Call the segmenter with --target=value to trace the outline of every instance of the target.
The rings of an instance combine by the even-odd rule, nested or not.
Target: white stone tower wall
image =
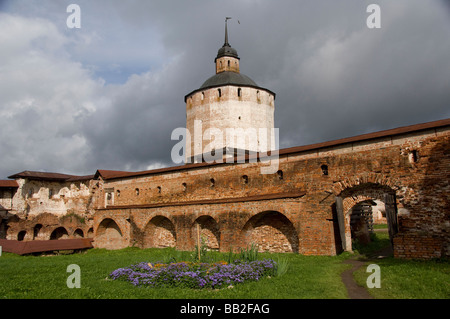
[[[199,91],[191,95],[186,101],[187,123],[187,128],[191,136],[191,152],[186,155],[194,156],[215,149],[220,149],[224,147],[243,149],[253,151],[265,152],[275,147],[273,136],[265,141],[259,140],[265,137],[260,134],[259,129],[263,127],[269,135],[273,132],[274,124],[274,98],[273,94],[263,89],[250,87],[241,87],[229,85],[220,87],[210,88],[203,91]],[[229,128],[237,130],[242,129],[249,133],[251,132],[247,129],[253,129],[257,136],[257,141],[251,141],[256,144],[256,149],[246,141],[226,141],[226,133]],[[222,142],[214,143],[214,139],[212,136],[212,141],[206,138],[205,132],[212,128],[216,129],[222,132],[223,136]],[[201,136],[199,136],[199,130],[194,128],[195,120],[201,121]],[[202,147],[197,143],[202,140]],[[219,88],[221,92],[219,98]],[[214,137],[218,137],[215,133]],[[213,133],[216,131],[209,131]]]

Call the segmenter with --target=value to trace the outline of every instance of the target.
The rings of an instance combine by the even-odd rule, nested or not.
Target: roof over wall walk
[[[92,179],[97,179],[100,177],[105,180],[141,176],[146,175],[161,174],[191,169],[207,167],[215,165],[234,165],[239,164],[240,157],[235,156],[233,163],[219,163],[215,162],[211,163],[205,162],[188,164],[176,166],[136,172],[132,172],[112,170],[97,170],[94,175],[81,176],[64,174],[30,171],[24,171],[7,177],[13,179],[24,178],[34,180],[40,180],[66,182],[86,181]],[[292,154],[321,149],[351,143],[373,140],[379,138],[391,137],[421,131],[446,127],[450,126],[450,118],[445,119],[386,130],[345,138],[302,146],[298,146],[279,150],[277,156],[286,156]],[[18,187],[17,182],[12,181],[0,180],[0,187]],[[245,160],[247,161],[259,156],[263,157],[274,155],[269,153],[261,156],[261,154],[251,155],[245,155]],[[1,186],[9,183],[15,186]]]
[[[24,171],[10,176],[7,178],[14,179],[21,178],[35,180],[57,181],[58,182],[72,182],[89,180],[94,178],[94,175],[88,175],[84,176],[72,175],[57,173],[46,172],[30,171]]]
[[[0,188],[18,188],[19,186],[19,184],[14,180],[0,180]]]
[[[373,140],[379,138],[391,137],[400,135],[432,129],[436,129],[450,126],[450,118],[441,120],[407,126],[354,136],[335,140],[318,143],[302,146],[280,149],[276,155],[280,156],[284,156],[307,151],[316,150],[351,143]],[[94,178],[102,177],[105,180],[140,176],[174,172],[175,171],[207,167],[215,165],[237,165],[239,157],[235,156],[233,163],[219,163],[215,162],[211,163],[205,162],[188,164],[164,168],[135,172],[104,170],[97,170]],[[247,161],[259,155],[245,155],[245,160]],[[269,152],[266,156],[271,156],[270,152]]]

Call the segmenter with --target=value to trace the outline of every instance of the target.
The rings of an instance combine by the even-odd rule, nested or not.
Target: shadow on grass
[[[367,244],[362,244],[355,240],[352,244],[352,250],[357,254],[354,256],[360,260],[365,260],[377,258],[384,258],[393,256],[393,252],[391,243],[388,232],[375,232],[371,234],[371,242]]]

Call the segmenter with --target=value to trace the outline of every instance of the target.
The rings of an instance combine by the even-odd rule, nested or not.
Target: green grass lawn
[[[238,285],[231,289],[210,290],[201,290],[174,288],[149,288],[135,287],[127,282],[107,280],[109,273],[117,268],[124,267],[143,261],[156,261],[167,260],[168,256],[175,255],[178,260],[190,258],[190,252],[177,252],[172,249],[149,249],[127,248],[121,250],[109,251],[101,249],[93,249],[86,252],[67,255],[43,256],[19,256],[4,252],[0,258],[0,298],[71,298],[105,299],[116,298],[182,298],[189,299],[202,298],[207,299],[214,298],[267,299],[314,298],[347,298],[346,290],[340,278],[341,272],[350,266],[341,263],[345,256],[331,257],[311,257],[294,254],[260,254],[260,258],[283,258],[288,260],[290,269],[281,277],[265,278],[257,282],[250,282]],[[67,271],[67,265],[77,264],[81,271],[81,288],[68,288],[66,282],[71,273]],[[215,253],[215,260],[227,255]]]
[[[259,254],[259,258],[287,259],[289,267],[286,273],[279,277],[265,278],[257,282],[250,282],[236,285],[231,289],[226,288],[218,290],[207,289],[201,290],[182,288],[151,288],[135,287],[128,282],[107,280],[109,273],[118,268],[125,267],[144,261],[152,262],[167,261],[173,256],[177,261],[190,260],[192,252],[182,252],[171,249],[147,249],[129,248],[113,251],[101,249],[92,249],[85,252],[65,255],[39,256],[20,256],[4,252],[0,257],[0,299],[115,299],[140,298],[153,299],[198,299],[334,299],[348,298],[346,289],[341,279],[341,273],[352,266],[341,263],[348,258],[357,256],[367,248],[360,248],[355,256],[348,253],[337,256],[304,256],[296,254]],[[421,298],[448,299],[450,295],[450,261],[410,261],[387,258],[375,261],[381,267],[381,289],[374,288],[369,290],[376,298]],[[66,280],[72,273],[67,271],[67,267],[72,264],[79,265],[81,272],[81,288],[67,288]],[[368,274],[363,266],[354,276],[361,286],[365,285]],[[208,256],[216,260],[226,260],[227,254],[208,252]],[[386,243],[386,238],[381,237],[373,243],[377,248]]]
[[[424,261],[422,260],[406,260],[390,258],[367,261],[366,265],[373,264],[377,264],[380,268],[381,287],[368,289],[369,293],[377,299],[450,299],[450,263],[448,259]],[[385,247],[390,243],[388,232],[377,232],[373,239],[372,245],[364,246],[356,245],[356,252],[361,255],[371,255],[376,251]],[[367,267],[362,267],[353,274],[356,281],[360,286],[367,287],[366,280],[372,274],[366,272]]]
[[[450,262],[437,260],[431,261],[407,260],[400,260],[392,258],[388,258],[369,262],[366,264],[377,264],[380,268],[381,288],[376,288],[368,289],[369,293],[377,299],[450,299]],[[366,267],[362,267],[353,274],[358,284],[365,287],[367,278],[370,274],[366,272]]]

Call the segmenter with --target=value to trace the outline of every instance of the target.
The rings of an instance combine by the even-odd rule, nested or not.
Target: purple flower
[[[151,263],[143,262],[124,268],[117,269],[110,273],[110,278],[114,280],[126,280],[136,286],[167,287],[173,286],[195,288],[219,288],[237,284],[252,280],[258,280],[266,275],[273,275],[276,263],[270,259],[249,262],[237,261],[233,264],[216,263],[212,264],[204,263],[194,264],[182,262],[165,264],[163,263]]]

